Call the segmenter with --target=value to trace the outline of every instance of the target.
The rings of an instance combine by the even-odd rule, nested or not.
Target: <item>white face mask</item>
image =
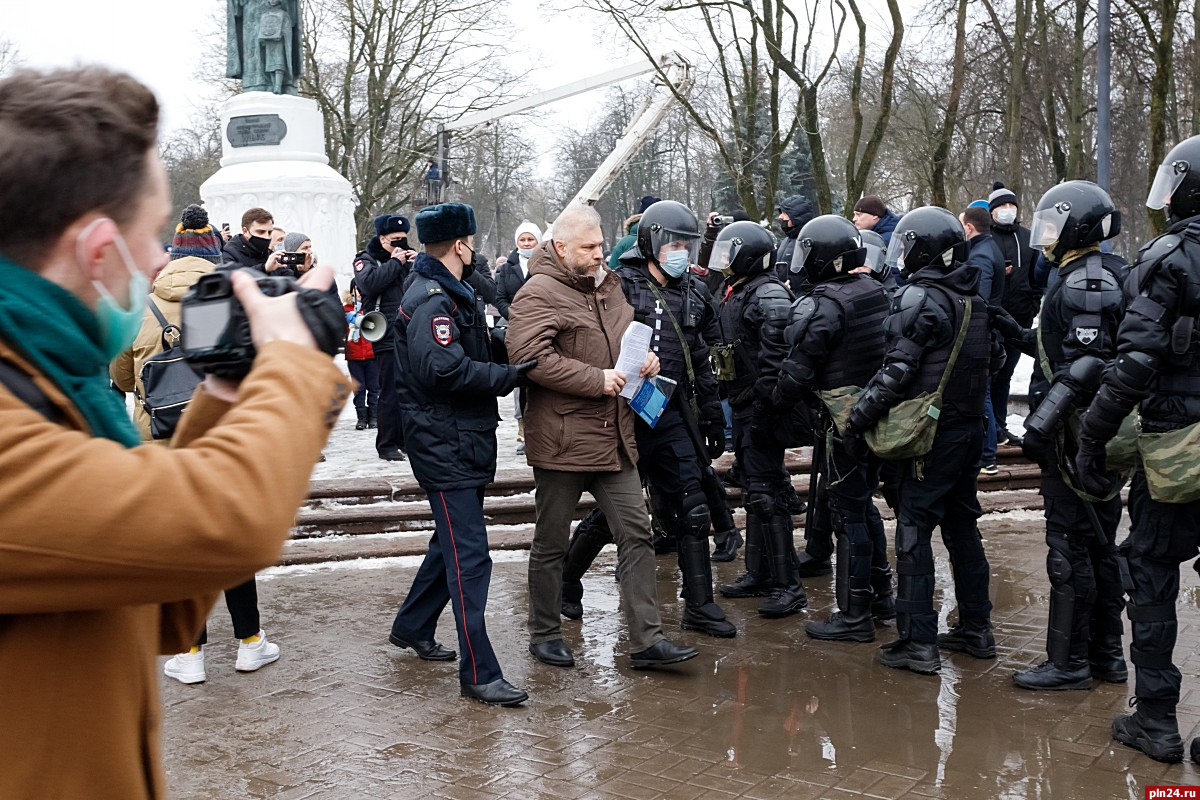
[[[1003,208],[996,211],[995,218],[996,222],[1003,225],[1010,225],[1015,222],[1017,215],[1017,209],[1013,208]]]

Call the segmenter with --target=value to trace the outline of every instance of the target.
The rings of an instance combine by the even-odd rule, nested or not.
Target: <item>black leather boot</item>
[[[946,649],[954,651],[964,651],[973,657],[981,659],[990,659],[995,657],[995,644],[990,622],[986,620],[966,619],[951,627],[949,632],[937,636],[937,646]]]
[[[1093,681],[1089,663],[1084,658],[1060,664],[1047,660],[1036,667],[1014,673],[1013,678],[1014,684],[1025,689],[1045,691],[1085,690],[1092,689]]]
[[[795,550],[791,517],[786,513],[776,513],[766,526],[765,537],[768,547],[768,561],[772,580],[776,586],[758,610],[760,615],[771,618],[777,618],[797,613],[807,605],[807,598],[799,577],[795,562]]]
[[[715,562],[727,563],[736,560],[739,548],[745,543],[737,528],[731,529],[715,533],[713,538],[715,547],[710,559]]]
[[[766,569],[764,553],[764,536],[762,523],[755,517],[748,515],[747,520],[745,548],[744,552],[746,567],[746,572],[733,583],[723,585],[718,589],[721,595],[728,598],[762,597],[768,595],[772,587]]]
[[[368,408],[367,427],[369,429],[378,429],[378,410],[374,407]]]
[[[357,417],[357,421],[355,427],[356,430],[366,430],[368,426],[368,410],[365,408],[356,409]]]
[[[583,593],[582,578],[604,546],[612,541],[612,536],[606,519],[600,509],[596,508],[591,511],[578,523],[572,537],[564,563],[561,613],[566,618],[576,620],[581,618],[583,613],[582,597]]]
[[[837,536],[837,573],[835,577],[835,590],[839,611],[835,612],[824,622],[815,621],[805,624],[806,634],[812,638],[822,640],[870,642],[875,640],[875,628],[871,612],[873,593],[871,586],[871,546],[864,526],[860,526],[862,537],[860,542],[852,543],[847,532],[839,532]]]
[[[682,594],[685,604],[680,626],[684,629],[697,631],[714,637],[727,638],[736,636],[736,627],[726,619],[724,612],[713,600],[711,563],[709,557],[707,540],[688,535],[679,538],[679,564],[683,580]]]
[[[1115,717],[1110,728],[1113,738],[1122,743],[1139,750],[1155,760],[1168,763],[1182,762],[1183,750],[1174,707],[1164,702],[1141,701],[1137,698],[1131,698],[1130,703],[1134,708],[1134,713]]]
[[[1093,634],[1089,643],[1089,653],[1088,658],[1092,677],[1105,682],[1114,683],[1122,683],[1128,680],[1128,669],[1124,656],[1121,634],[1105,634],[1101,635]]]

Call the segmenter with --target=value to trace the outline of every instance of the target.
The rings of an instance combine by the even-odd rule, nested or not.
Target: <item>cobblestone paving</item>
[[[693,800],[699,798],[1141,798],[1146,784],[1200,784],[1197,766],[1159,764],[1109,739],[1109,720],[1125,707],[1131,686],[1102,684],[1090,692],[1032,694],[1012,687],[1011,671],[1042,661],[1047,598],[1040,516],[1017,512],[983,519],[993,579],[998,658],[983,662],[958,653],[944,657],[942,675],[929,677],[885,669],[874,662],[876,645],[814,642],[803,635],[803,621],[827,613],[833,602],[831,578],[808,580],[811,610],[783,621],[758,618],[753,600],[724,602],[740,636],[724,641],[680,632],[674,563],[660,557],[658,589],[668,636],[699,646],[702,655],[667,672],[631,671],[613,577],[615,553],[605,551],[586,580],[585,619],[563,625],[579,666],[565,670],[539,664],[527,654],[525,553],[497,553],[488,618],[489,630],[508,679],[531,693],[524,709],[492,709],[458,697],[456,663],[429,664],[386,643],[391,618],[416,570],[416,558],[394,559],[354,567],[277,569],[259,581],[264,626],[283,651],[282,660],[254,674],[236,674],[228,616],[220,606],[213,616],[206,683],[187,687],[163,678],[165,754],[173,798],[202,798],[605,798]],[[1196,575],[1185,565],[1177,662],[1185,677],[1179,724],[1186,737],[1199,723]],[[937,543],[942,628],[953,615],[946,555]],[[448,611],[439,626],[439,640],[455,647],[453,623]],[[719,580],[736,578],[739,564],[718,564]],[[880,643],[894,637],[894,629],[880,628]]]

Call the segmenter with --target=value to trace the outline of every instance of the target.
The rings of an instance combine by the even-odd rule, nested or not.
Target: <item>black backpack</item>
[[[154,440],[168,439],[173,435],[182,414],[202,379],[185,360],[180,346],[181,334],[179,327],[169,323],[155,304],[154,299],[149,299],[148,305],[162,327],[162,352],[146,360],[143,364],[139,374],[143,390],[140,395],[135,388],[135,395],[150,418],[151,435]]]

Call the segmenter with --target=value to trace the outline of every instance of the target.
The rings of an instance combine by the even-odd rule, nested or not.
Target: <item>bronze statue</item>
[[[302,22],[298,0],[228,0],[227,63],[227,78],[241,78],[244,92],[258,91],[297,95],[303,64],[302,37]]]

